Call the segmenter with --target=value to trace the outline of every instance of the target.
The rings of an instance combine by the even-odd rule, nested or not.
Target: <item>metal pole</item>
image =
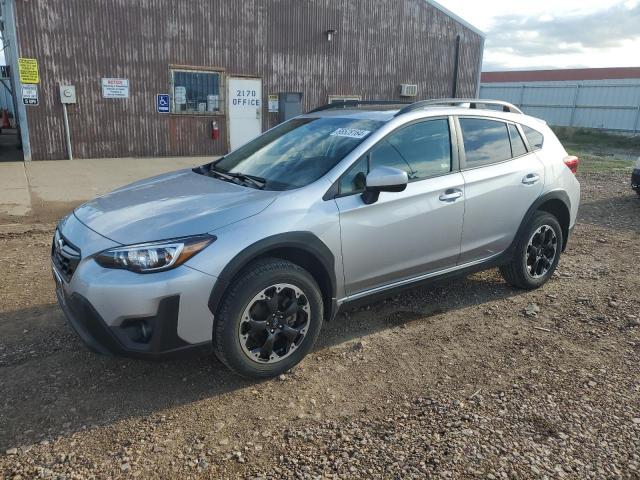
[[[640,128],[640,85],[638,88],[638,94],[639,92],[638,99],[638,106],[637,110],[633,129],[635,135],[639,132]]]
[[[575,88],[575,89],[571,114],[569,125],[571,127],[573,127],[576,109],[577,107],[577,102],[579,94],[580,84],[577,84]]]
[[[3,14],[4,28],[3,33],[7,36],[4,40],[8,43],[10,47],[7,52],[10,68],[10,76],[12,80],[12,86],[14,102],[14,113],[20,138],[22,145],[24,160],[28,162],[32,160],[28,123],[25,105],[17,100],[17,96],[22,90],[22,85],[19,78],[18,59],[20,54],[17,41],[16,22],[16,9],[15,0],[3,0]]]
[[[65,130],[66,143],[68,155],[69,160],[73,160],[70,132],[67,110],[67,105],[63,103],[64,124]]]

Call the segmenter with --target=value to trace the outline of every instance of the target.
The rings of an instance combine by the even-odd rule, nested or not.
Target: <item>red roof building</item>
[[[619,68],[593,68],[571,69],[538,70],[482,72],[481,77],[481,83],[522,82],[549,81],[572,81],[595,80],[630,79],[640,79],[640,67],[623,67]]]

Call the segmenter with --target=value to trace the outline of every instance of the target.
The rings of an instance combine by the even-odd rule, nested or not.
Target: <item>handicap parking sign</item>
[[[157,94],[156,102],[157,112],[160,113],[169,113],[170,111],[170,98],[169,94]]]

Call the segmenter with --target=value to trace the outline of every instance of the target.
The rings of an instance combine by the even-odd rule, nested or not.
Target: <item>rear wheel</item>
[[[262,378],[279,375],[296,365],[312,348],[320,332],[323,308],[321,292],[313,277],[304,269],[288,261],[274,258],[257,260],[244,269],[233,282],[225,295],[215,320],[214,331],[214,349],[218,358],[233,371],[245,377]]]
[[[553,274],[557,266],[561,253],[563,242],[562,230],[556,218],[549,213],[540,211],[534,215],[528,227],[518,240],[513,259],[510,264],[500,268],[500,272],[506,281],[513,286],[524,289],[534,289],[544,285]]]

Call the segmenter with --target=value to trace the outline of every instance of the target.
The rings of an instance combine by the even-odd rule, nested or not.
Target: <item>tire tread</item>
[[[214,352],[218,359],[228,368],[235,373],[245,377],[254,376],[246,372],[238,369],[228,357],[223,338],[224,337],[225,319],[229,318],[237,302],[244,300],[243,295],[247,286],[261,277],[269,274],[285,272],[290,273],[294,271],[306,277],[316,289],[316,293],[320,292],[317,282],[306,270],[294,263],[283,259],[272,257],[267,257],[252,262],[241,270],[225,293],[214,320],[213,343]],[[322,313],[322,296],[318,295]]]
[[[561,228],[558,219],[552,214],[548,212],[539,210],[533,216],[528,227],[520,236],[517,240],[514,256],[510,263],[500,267],[499,270],[505,281],[512,286],[520,289],[529,290],[538,288],[544,284],[550,278],[558,263],[561,252],[561,247],[558,247],[557,258],[551,275],[541,283],[530,278],[524,270],[520,257],[526,247],[533,228],[542,223],[555,223],[557,228],[558,242],[560,246],[563,241]]]

